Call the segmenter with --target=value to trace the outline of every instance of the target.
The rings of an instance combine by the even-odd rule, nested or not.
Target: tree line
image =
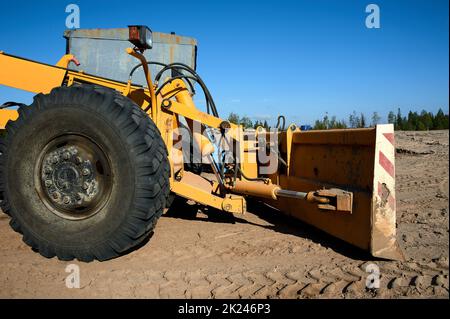
[[[241,117],[238,114],[231,112],[228,117],[229,122],[237,125],[241,125],[246,129],[252,128],[255,129],[259,126],[261,126],[268,130],[270,127],[267,121],[267,120],[262,121],[256,120],[254,123],[249,117],[245,116]]]
[[[409,111],[407,116],[402,116],[400,108],[397,110],[397,114],[391,111],[388,115],[388,123],[394,124],[395,130],[409,130],[413,131],[436,130],[449,129],[449,114],[444,114],[443,110],[439,109],[437,113],[428,112],[424,110],[419,114],[417,112],[413,112]]]
[[[370,119],[371,120],[367,119],[363,112],[358,114],[355,110],[349,116],[348,121],[342,120],[337,120],[335,116],[329,116],[326,111],[324,118],[320,120],[316,120],[312,129],[318,130],[331,129],[358,128],[362,128],[374,126],[380,123],[381,118],[377,112],[373,112],[373,113]]]
[[[436,114],[424,110],[420,113],[409,111],[407,116],[403,116],[399,107],[396,113],[389,111],[387,118],[388,123],[393,124],[395,130],[408,130],[412,131],[435,130],[449,129],[449,113],[445,114],[441,108]],[[373,112],[369,119],[364,114],[354,111],[349,115],[348,120],[340,120],[335,116],[329,116],[327,111],[322,119],[316,120],[312,128],[313,130],[336,129],[372,127],[380,123],[381,117],[377,112]],[[261,126],[267,129],[271,128],[266,120],[253,122],[248,116],[241,117],[235,113],[229,113],[228,121],[235,124],[239,124],[247,129]],[[286,123],[290,123],[288,118]]]
[[[407,116],[403,116],[399,107],[396,114],[392,111],[389,112],[387,118],[388,123],[393,124],[395,130],[421,131],[428,130],[436,130],[449,129],[449,113],[445,114],[441,108],[436,114],[424,110],[420,113],[409,111]],[[313,129],[329,129],[352,128],[357,128],[372,127],[380,123],[381,118],[377,112],[374,111],[369,121],[363,113],[357,114],[355,111],[349,115],[348,122],[344,120],[337,120],[335,116],[329,117],[327,113],[325,115],[322,120],[316,120]]]

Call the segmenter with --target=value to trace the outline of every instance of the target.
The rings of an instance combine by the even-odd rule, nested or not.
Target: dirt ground
[[[34,252],[22,242],[20,235],[10,229],[8,216],[0,212],[0,297],[5,298],[119,298],[123,297],[152,298],[402,298],[449,298],[449,229],[448,183],[449,174],[449,131],[401,132],[396,135],[397,150],[396,165],[398,240],[406,256],[407,262],[394,262],[377,260],[302,223],[283,216],[258,204],[251,205],[245,216],[234,216],[203,211],[193,215],[191,207],[185,206],[162,217],[152,238],[139,249],[112,261],[86,263],[60,261],[55,258],[47,259]],[[73,263],[80,267],[81,289],[68,289],[65,284],[66,266]],[[366,289],[365,284],[368,273],[364,271],[371,262],[380,268],[380,289]]]

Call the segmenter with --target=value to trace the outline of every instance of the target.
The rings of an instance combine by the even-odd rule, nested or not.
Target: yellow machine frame
[[[88,83],[110,88],[120,92],[125,96],[129,97],[144,109],[150,104],[152,94],[156,90],[152,83],[150,89],[128,83],[119,82],[67,69],[69,63],[76,58],[72,55],[64,55],[56,65],[52,66],[8,55],[0,51],[0,57],[1,73],[9,76],[0,76],[2,84],[8,86],[35,93],[48,93],[54,88],[63,84],[70,86],[76,83]],[[182,116],[186,118],[203,124],[213,128],[220,128],[222,120],[197,109],[190,94],[183,81],[177,79],[166,85],[159,96],[155,97],[158,108],[153,108],[147,112],[157,126],[167,147],[168,153],[172,154],[173,138],[173,131],[178,128],[177,116]],[[191,174],[190,178],[175,179],[174,163],[170,160],[171,166],[171,173],[170,180],[171,190],[181,196],[192,199],[202,204],[230,212],[244,213],[246,208],[245,200],[242,196],[230,195],[223,198],[198,187],[202,183],[200,178]],[[8,121],[17,119],[18,115],[16,110],[0,110],[0,129],[3,129]],[[161,102],[164,97],[174,91],[179,92],[173,96],[177,99],[171,102],[170,108],[161,107]],[[231,123],[231,137],[239,141],[241,137],[239,134],[233,135],[234,133],[243,131],[237,125]],[[131,48],[126,51],[133,55],[139,56]]]
[[[378,152],[389,154],[393,166],[393,150],[387,148],[385,137],[393,135],[392,126],[381,126],[369,129],[307,132],[302,132],[293,124],[287,130],[272,136],[261,128],[256,129],[255,135],[269,140],[278,139],[280,152],[284,155],[286,166],[282,170],[267,177],[265,182],[256,182],[251,179],[259,176],[261,164],[256,161],[255,151],[258,146],[256,142],[245,140],[243,127],[227,122],[227,136],[240,145],[241,171],[249,180],[239,180],[233,185],[227,185],[228,193],[220,196],[217,183],[206,183],[202,177],[187,171],[176,160],[178,150],[174,149],[174,134],[179,128],[179,121],[181,117],[211,128],[222,129],[225,121],[197,109],[190,93],[183,80],[175,79],[166,84],[159,94],[155,94],[157,87],[153,84],[144,56],[131,48],[126,52],[141,61],[146,75],[147,87],[135,85],[130,81],[120,82],[68,69],[69,63],[76,61],[74,56],[66,55],[54,66],[24,59],[0,52],[0,84],[36,93],[48,93],[55,87],[63,85],[70,86],[80,83],[88,83],[113,89],[130,98],[144,110],[150,105],[154,106],[147,112],[159,129],[168,151],[171,166],[170,183],[171,190],[178,195],[227,212],[242,213],[246,211],[246,195],[259,197],[267,203],[290,215],[305,221],[333,235],[370,252],[375,256],[393,259],[403,259],[397,244],[395,234],[395,198],[393,206],[391,197],[395,196],[394,180],[379,170],[378,162],[382,164]],[[18,117],[17,110],[0,110],[0,129],[4,129],[7,122]],[[193,136],[202,152],[210,147],[210,142],[203,136]],[[303,202],[296,198],[299,191],[307,192]],[[387,198],[380,190],[380,185],[389,190]]]

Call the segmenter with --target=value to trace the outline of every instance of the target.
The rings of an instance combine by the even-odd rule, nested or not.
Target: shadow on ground
[[[283,214],[277,210],[259,201],[249,200],[247,210],[272,225],[265,225],[256,223],[249,221],[242,217],[195,204],[190,204],[184,199],[177,197],[167,212],[163,217],[168,218],[176,218],[214,223],[248,224],[272,230],[284,234],[293,235],[310,240],[317,244],[330,249],[338,253],[355,260],[369,261],[370,260],[379,260],[372,256],[367,252],[362,250],[332,236],[318,229],[292,217]],[[207,218],[198,216],[198,211],[207,216]]]

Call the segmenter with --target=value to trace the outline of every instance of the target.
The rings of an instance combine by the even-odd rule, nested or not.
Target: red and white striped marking
[[[376,137],[374,170],[372,214],[372,253],[376,256],[382,256],[389,251],[395,251],[396,243],[396,212],[395,189],[395,146],[394,129],[392,124],[386,124],[384,125],[377,125],[376,130]]]
[[[387,204],[395,212],[395,145],[395,141],[393,129],[393,124],[388,124],[386,125],[377,125],[376,130],[377,138],[376,136],[375,158],[374,181],[374,190],[382,207],[383,207]]]

